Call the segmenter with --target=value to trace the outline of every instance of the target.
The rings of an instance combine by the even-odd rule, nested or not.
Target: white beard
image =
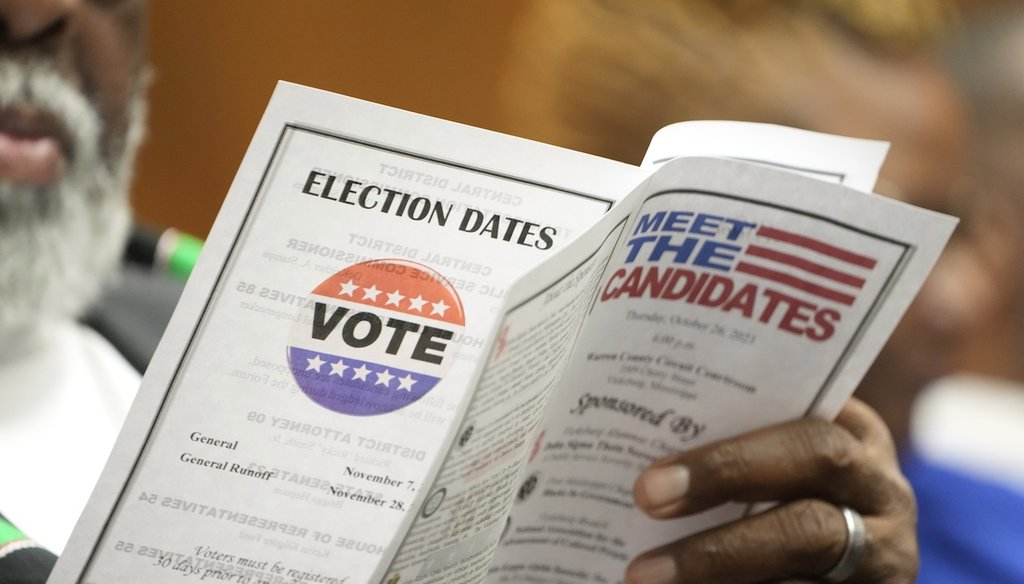
[[[111,279],[120,263],[131,219],[127,192],[135,155],[143,133],[144,103],[140,86],[131,102],[127,135],[114,141],[114,155],[103,156],[103,121],[95,106],[48,64],[0,58],[0,108],[20,104],[36,106],[58,117],[72,137],[72,154],[59,181],[43,188],[0,181],[0,337],[30,329],[45,321],[77,317],[98,295]]]

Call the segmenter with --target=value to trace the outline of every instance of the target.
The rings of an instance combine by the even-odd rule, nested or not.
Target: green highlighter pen
[[[162,270],[175,278],[184,280],[188,278],[197,261],[204,242],[199,238],[172,228],[168,228],[161,233],[157,242],[156,254],[154,260],[154,269]]]
[[[158,230],[135,224],[131,231],[125,252],[125,261],[130,264],[146,268],[154,272],[169,276],[174,279],[184,280],[188,278],[195,265],[204,243],[202,239],[172,228]]]

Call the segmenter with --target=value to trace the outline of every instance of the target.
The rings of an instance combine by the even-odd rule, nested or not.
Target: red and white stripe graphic
[[[757,230],[757,243],[748,244],[744,257],[735,266],[735,271],[747,274],[753,277],[768,280],[830,301],[849,306],[853,304],[871,272],[877,264],[876,259],[800,234],[761,225]]]

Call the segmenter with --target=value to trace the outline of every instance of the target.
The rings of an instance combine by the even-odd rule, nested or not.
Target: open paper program
[[[956,223],[954,219],[870,194],[886,145],[754,124],[702,122],[666,128],[655,137],[644,166],[637,167],[281,82],[268,106],[96,489],[49,581],[53,584],[171,583],[302,584],[537,582],[620,583],[629,560],[653,547],[753,512],[747,505],[727,505],[671,522],[650,520],[634,507],[631,487],[641,469],[662,456],[786,420],[838,413],[916,293]]]

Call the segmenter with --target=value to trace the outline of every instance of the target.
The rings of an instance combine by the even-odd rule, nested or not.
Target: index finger
[[[882,513],[896,505],[905,505],[912,496],[901,475],[895,457],[866,447],[854,434],[865,430],[863,412],[855,409],[852,413],[851,429],[835,423],[809,418],[767,428],[670,456],[657,462],[641,474],[635,486],[635,498],[639,506],[651,516],[662,518],[691,514],[729,501],[752,502],[816,498],[850,506],[868,514]]]

